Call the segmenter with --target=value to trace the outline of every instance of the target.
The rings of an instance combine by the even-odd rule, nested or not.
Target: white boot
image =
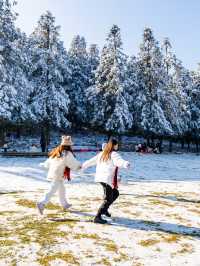
[[[63,205],[63,210],[65,211],[69,209],[71,206],[72,208],[72,204],[67,203],[67,205],[66,203],[64,207]]]

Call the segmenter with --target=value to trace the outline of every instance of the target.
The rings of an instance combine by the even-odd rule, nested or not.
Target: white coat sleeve
[[[98,155],[95,156],[88,160],[83,163],[82,168],[85,169],[89,167],[93,166],[97,164]]]
[[[119,154],[120,153],[115,152],[112,152],[111,157],[112,160],[114,165],[117,167],[122,168],[129,168],[127,167],[131,164],[129,162],[123,159],[122,158]]]
[[[39,164],[40,166],[45,168],[48,169],[49,169],[50,165],[50,158],[47,159],[47,160],[42,163]]]
[[[74,156],[71,152],[68,152],[66,156],[65,157],[65,164],[67,168],[68,166],[71,170],[75,170],[75,171],[80,169],[81,168],[81,164]]]

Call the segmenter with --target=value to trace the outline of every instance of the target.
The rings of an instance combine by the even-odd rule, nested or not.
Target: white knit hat
[[[73,143],[71,137],[72,136],[68,136],[64,135],[61,137],[61,145],[64,146],[69,146],[73,145]]]

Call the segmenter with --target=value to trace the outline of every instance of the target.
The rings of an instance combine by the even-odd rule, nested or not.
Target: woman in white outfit
[[[96,165],[96,169],[95,182],[96,182],[100,183],[103,187],[104,191],[104,201],[100,207],[94,220],[95,223],[102,223],[102,224],[106,223],[106,220],[102,219],[102,215],[111,216],[109,212],[108,213],[108,209],[114,201],[118,198],[119,194],[117,187],[113,186],[113,180],[115,177],[116,172],[116,168],[127,168],[131,165],[130,164],[129,162],[122,159],[120,155],[116,151],[118,148],[118,143],[115,139],[111,139],[99,154],[87,161],[83,163],[82,168],[85,169],[91,166]]]
[[[69,169],[74,170],[80,170],[81,168],[81,162],[77,161],[73,154],[72,148],[71,147],[73,144],[70,136],[62,136],[62,141],[60,145],[54,149],[49,153],[49,157],[44,163],[40,164],[49,170],[48,171],[47,179],[52,181],[50,190],[49,190],[41,201],[37,203],[37,206],[41,215],[43,213],[45,205],[49,202],[51,198],[55,193],[58,190],[60,203],[64,209],[71,207],[71,205],[67,202],[65,193],[64,178],[64,173],[67,166],[69,172]]]

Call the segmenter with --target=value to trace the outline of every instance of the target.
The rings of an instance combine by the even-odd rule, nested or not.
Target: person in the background
[[[41,148],[41,151],[44,152],[46,151],[46,139],[44,134],[42,131],[40,141]]]
[[[37,146],[34,144],[32,144],[30,148],[30,152],[37,152],[38,150]]]
[[[7,152],[8,148],[8,143],[4,143],[3,148],[4,152]]]
[[[77,161],[73,154],[72,147],[71,149],[72,144],[73,144],[70,136],[62,136],[62,140],[60,145],[54,149],[49,153],[49,158],[43,163],[39,165],[46,167],[44,168],[48,168],[48,172],[47,179],[52,181],[50,190],[49,191],[40,202],[37,203],[38,211],[39,209],[40,214],[43,214],[44,208],[51,198],[55,193],[58,189],[60,203],[65,211],[67,209],[72,205],[67,202],[65,189],[64,182],[64,173],[67,167],[68,171],[68,175],[70,169],[73,170],[80,170],[81,168],[81,162]]]
[[[129,162],[122,159],[120,155],[116,152],[118,149],[118,142],[114,139],[110,139],[103,149],[103,151],[98,154],[94,157],[87,161],[83,163],[82,168],[83,170],[91,166],[96,165],[96,169],[95,182],[97,182],[101,184],[103,188],[104,192],[104,200],[97,213],[94,220],[95,223],[100,223],[105,224],[107,221],[102,218],[102,215],[107,215],[105,216],[111,217],[111,215],[108,211],[109,208],[114,201],[118,198],[119,194],[119,192],[116,186],[113,182],[116,174],[116,167],[123,168],[127,168],[131,165],[130,164]]]

